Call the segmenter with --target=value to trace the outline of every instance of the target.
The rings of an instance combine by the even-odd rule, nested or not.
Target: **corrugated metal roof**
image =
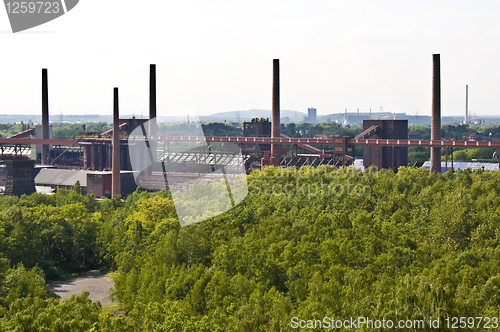
[[[454,162],[453,165],[454,170],[457,170],[459,168],[463,170],[467,168],[469,168],[473,170],[477,169],[481,169],[484,167],[485,170],[498,170],[499,168],[499,164],[497,163],[472,162]],[[430,169],[430,161],[425,161],[423,165],[421,166],[424,168]],[[441,170],[443,174],[445,171],[445,162],[441,162]],[[451,170],[451,161],[448,161],[448,170]]]
[[[37,176],[35,178],[35,185],[44,184],[63,186],[73,186],[78,180],[81,187],[87,187],[87,175],[88,171],[80,170],[54,169],[45,169],[41,169]]]
[[[1,152],[2,155],[14,155],[29,156],[27,157],[31,156],[31,148],[27,147],[21,148],[21,149],[13,147],[4,147],[2,151]]]

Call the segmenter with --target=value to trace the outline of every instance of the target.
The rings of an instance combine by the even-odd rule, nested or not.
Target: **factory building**
[[[98,198],[106,197],[111,199],[111,171],[98,171],[76,170],[49,168],[41,168],[38,172],[34,179],[37,192],[44,192],[46,193],[55,192],[60,189],[71,189],[75,184],[78,181],[82,190],[82,194],[93,194]],[[136,188],[132,171],[121,171],[120,175],[122,183],[122,190],[121,195],[126,196],[134,192]]]
[[[391,168],[396,171],[401,166],[407,166],[408,160],[408,148],[403,146],[390,146],[366,145],[363,150],[363,156],[364,166],[368,167],[372,165],[378,169],[387,168]],[[373,139],[408,139],[408,120],[363,120],[363,133],[357,136],[361,136],[365,133],[369,134],[362,139],[368,138]]]

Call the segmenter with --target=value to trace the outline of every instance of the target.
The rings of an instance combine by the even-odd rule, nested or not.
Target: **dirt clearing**
[[[109,289],[114,289],[114,281],[96,270],[97,271],[89,271],[85,276],[74,279],[67,280],[49,285],[49,288],[63,299],[68,299],[71,294],[80,294],[83,290],[89,291],[89,298],[93,301],[99,301],[102,306],[112,305],[112,302],[110,297],[112,290]]]

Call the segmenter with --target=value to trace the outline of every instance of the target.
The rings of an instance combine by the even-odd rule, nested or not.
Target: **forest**
[[[0,197],[0,331],[295,331],[293,322],[298,320],[348,319],[352,317],[393,320],[440,320],[438,331],[458,330],[444,324],[455,317],[489,317],[489,328],[483,323],[472,330],[497,330],[500,311],[500,172],[460,170],[443,174],[430,174],[427,170],[403,167],[395,174],[390,170],[373,171],[323,166],[319,168],[286,169],[269,167],[248,176],[248,197],[233,209],[207,220],[180,228],[171,194],[165,190],[154,194],[138,190],[123,200],[119,197],[98,201],[92,196],[82,196],[78,183],[70,190],[60,190],[54,195],[35,194],[21,197]],[[115,271],[115,299],[121,304],[119,316],[89,300],[86,292],[62,301],[47,290],[47,283],[89,269]],[[324,325],[297,330],[324,331],[331,329]],[[374,330],[358,326],[357,331]]]

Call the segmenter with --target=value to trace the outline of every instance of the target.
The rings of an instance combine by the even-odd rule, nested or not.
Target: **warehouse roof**
[[[481,169],[484,167],[485,170],[498,170],[499,168],[499,164],[497,163],[472,162],[471,162],[454,162],[453,165],[454,170],[457,170],[459,168],[463,170],[469,168],[473,170],[477,169]],[[425,163],[421,166],[425,168],[430,168],[430,161],[425,161]],[[445,162],[441,162],[441,166],[442,172],[443,174],[445,171]],[[451,162],[449,159],[448,164],[448,170],[451,170]]]
[[[43,184],[48,185],[69,186],[73,186],[78,180],[81,187],[87,187],[87,174],[91,171],[79,170],[55,169],[45,168],[47,169],[41,169],[38,174],[35,178],[35,184],[38,185]]]

